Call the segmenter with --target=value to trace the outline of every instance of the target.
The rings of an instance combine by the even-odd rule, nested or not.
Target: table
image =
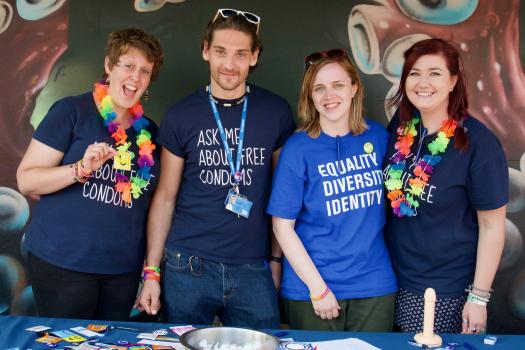
[[[24,330],[30,327],[42,325],[49,326],[55,331],[64,330],[79,326],[86,327],[89,323],[111,325],[136,329],[135,331],[114,329],[101,339],[102,342],[115,342],[119,340],[125,340],[135,343],[139,340],[136,337],[139,332],[151,332],[158,329],[169,329],[171,325],[159,323],[117,322],[63,319],[29,317],[19,316],[0,316],[0,350],[13,348],[38,350],[49,348],[44,344],[35,342],[36,333]],[[402,349],[417,350],[421,348],[409,345],[407,341],[413,339],[413,334],[397,333],[382,333],[330,332],[287,330],[288,334],[280,337],[286,338],[291,337],[298,341],[318,341],[349,338],[354,337],[365,341],[379,348],[387,350],[397,350]],[[443,343],[456,342],[461,344],[467,342],[479,350],[516,350],[525,349],[525,336],[513,335],[498,335],[498,342],[493,346],[483,344],[484,335],[442,334]],[[271,334],[275,334],[283,330],[266,330]],[[63,340],[58,346],[63,348],[66,344]],[[176,335],[170,331],[170,336]],[[462,346],[459,350],[466,349]]]

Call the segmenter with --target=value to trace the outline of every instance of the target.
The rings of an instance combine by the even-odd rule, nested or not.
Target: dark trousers
[[[36,305],[39,316],[46,317],[110,320],[129,320],[130,315],[137,292],[140,280],[141,271],[121,274],[97,274],[80,272],[64,269],[49,263],[30,253],[28,255],[29,269]]]
[[[396,292],[384,296],[339,300],[337,301],[341,307],[340,313],[338,318],[330,320],[324,320],[315,314],[311,301],[303,300],[291,300],[284,298],[281,299],[285,315],[290,328],[308,330],[337,331],[368,332],[391,332],[393,327],[394,305]]]

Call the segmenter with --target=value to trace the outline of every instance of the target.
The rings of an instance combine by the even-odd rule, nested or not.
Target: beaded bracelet
[[[145,266],[143,270],[143,279],[144,281],[149,280],[153,280],[160,281],[161,279],[160,268],[157,266]]]
[[[485,298],[490,299],[491,295],[491,292],[495,291],[493,289],[485,290],[478,288],[471,284],[471,286],[470,284],[466,290],[465,288],[465,292],[471,293],[478,296]],[[481,296],[479,293],[480,291],[482,294]]]
[[[330,289],[327,287],[325,291],[319,296],[315,297],[310,294],[310,297],[311,301],[319,301],[323,299],[330,293]]]
[[[72,176],[73,176],[76,182],[83,183],[87,182],[87,181],[91,176],[92,178],[92,172],[90,172],[86,171],[83,165],[83,161],[82,159],[69,166],[72,172]]]
[[[88,171],[84,168],[83,161],[82,159],[77,162],[78,174],[82,177],[88,178],[92,176],[92,171]]]

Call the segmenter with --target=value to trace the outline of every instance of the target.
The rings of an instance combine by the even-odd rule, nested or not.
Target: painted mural
[[[30,282],[25,272],[24,229],[37,198],[24,197],[17,191],[16,169],[36,127],[52,103],[59,98],[86,91],[102,72],[103,48],[105,38],[110,31],[131,26],[141,26],[160,38],[167,54],[161,77],[153,87],[152,118],[160,122],[164,108],[207,81],[207,71],[199,56],[200,32],[218,6],[246,9],[261,15],[265,50],[259,70],[252,76],[256,83],[282,94],[295,107],[302,71],[302,58],[309,52],[332,47],[345,47],[352,55],[362,74],[367,91],[366,108],[372,118],[386,124],[394,111],[384,109],[384,101],[396,90],[401,71],[403,52],[414,42],[429,37],[440,37],[455,42],[462,52],[467,73],[471,112],[497,134],[503,145],[509,162],[511,188],[506,225],[506,241],[503,256],[494,285],[495,292],[489,306],[489,331],[496,333],[525,333],[525,254],[523,248],[525,193],[525,76],[522,66],[520,23],[525,17],[519,0],[422,0],[332,1],[322,5],[317,1],[290,1],[285,4],[279,1],[145,0],[92,1],[42,0],[0,0],[0,138],[3,142],[0,151],[0,314],[35,315]]]

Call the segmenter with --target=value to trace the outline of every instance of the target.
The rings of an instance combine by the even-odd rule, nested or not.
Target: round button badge
[[[366,142],[363,147],[364,151],[367,153],[372,153],[374,149],[374,147],[372,143],[370,142]]]
[[[234,178],[236,182],[240,182],[242,179],[242,173],[240,172],[235,172],[234,177]]]

